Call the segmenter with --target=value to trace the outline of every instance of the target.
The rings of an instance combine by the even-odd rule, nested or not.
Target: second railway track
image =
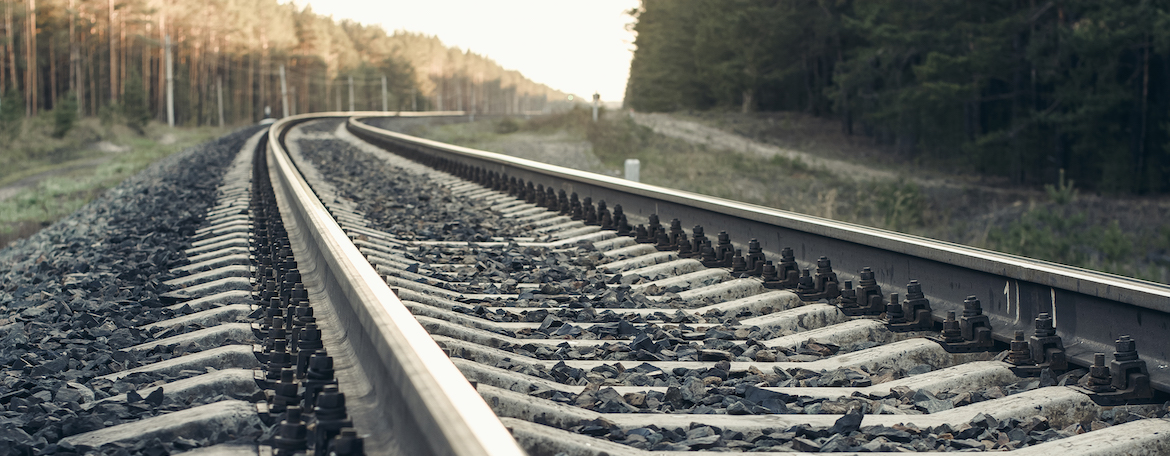
[[[143,354],[167,353],[159,363],[108,374],[109,380],[166,371],[168,380],[105,401],[161,401],[164,394],[188,396],[189,409],[65,438],[64,448],[84,448],[154,439],[184,439],[214,452],[349,454],[676,454],[714,451],[793,452],[881,452],[1011,451],[1018,454],[1162,454],[1170,452],[1170,341],[1170,287],[635,183],[414,138],[388,131],[398,123],[421,119],[353,113],[295,116],[278,122],[243,147],[187,253],[188,265],[173,270],[167,304],[183,315],[144,327],[155,339],[122,351]],[[165,332],[195,324],[206,330]]]

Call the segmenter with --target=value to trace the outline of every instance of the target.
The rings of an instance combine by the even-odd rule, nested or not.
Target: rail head
[[[327,297],[327,306],[334,310],[348,344],[344,351],[351,352],[365,383],[356,388],[374,391],[361,399],[376,401],[365,408],[377,411],[385,420],[364,421],[355,416],[355,425],[372,437],[371,442],[387,441],[410,454],[495,455],[524,455],[523,451],[487,404],[401,302],[338,225],[308,185],[285,150],[283,140],[289,129],[300,122],[317,119],[347,117],[355,113],[315,113],[284,118],[270,126],[268,153],[272,178],[283,218],[290,234],[301,239],[298,265],[313,296]],[[393,450],[367,445],[366,452],[383,453]]]
[[[1165,328],[1170,326],[1170,286],[895,232],[646,184],[433,141],[377,128],[362,121],[368,116],[356,115],[347,122],[349,130],[360,137],[392,147],[435,156],[502,173],[531,182],[623,205],[626,214],[647,216],[650,212],[704,226],[711,232],[726,230],[738,243],[757,237],[766,252],[774,254],[784,247],[793,247],[806,263],[820,255],[829,255],[838,274],[853,278],[862,267],[873,267],[883,289],[904,293],[904,285],[911,279],[922,281],[939,320],[950,309],[961,313],[965,297],[972,294],[983,300],[985,313],[991,318],[996,339],[1010,340],[1015,330],[1031,331],[1036,315],[1049,312],[1057,323],[1057,333],[1064,337],[1070,358],[1090,366],[1094,352],[1113,352],[1115,339],[1123,333],[1135,337],[1149,366],[1154,385],[1170,392],[1170,344],[1165,344]]]

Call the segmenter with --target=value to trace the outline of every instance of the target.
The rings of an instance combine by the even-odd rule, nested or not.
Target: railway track
[[[390,130],[424,118],[358,114],[294,115],[243,141],[198,229],[190,234],[182,262],[171,268],[157,306],[165,317],[135,327],[141,343],[115,347],[118,364],[74,387],[106,392],[75,402],[78,416],[116,406],[141,411],[102,426],[19,452],[174,451],[251,454],[666,454],[729,451],[768,453],[1010,451],[1020,454],[1162,454],[1170,452],[1170,343],[1170,287],[631,182],[408,137]],[[24,411],[37,405],[10,387]]]

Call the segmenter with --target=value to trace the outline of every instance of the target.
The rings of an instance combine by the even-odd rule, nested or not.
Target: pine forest
[[[728,109],[745,111],[801,111],[839,121],[842,134],[865,136],[912,161],[936,162],[977,173],[1001,176],[1018,185],[1057,184],[1064,175],[1084,189],[1113,194],[1164,194],[1170,191],[1170,1],[1160,0],[645,0],[632,14],[635,18],[636,46],[625,100],[628,107],[641,111]]]
[[[474,53],[444,46],[437,37],[401,31],[388,33],[380,27],[331,19],[290,3],[281,4],[274,0],[1,0],[0,30],[0,121],[9,121],[59,108],[74,110],[82,116],[100,116],[115,112],[130,119],[167,121],[167,46],[169,42],[175,124],[180,125],[230,125],[258,121],[269,107],[273,116],[328,110],[460,110],[507,113],[542,110],[547,102],[565,95]]]

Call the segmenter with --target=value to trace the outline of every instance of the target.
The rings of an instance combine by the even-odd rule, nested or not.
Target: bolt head
[[[1136,342],[1131,337],[1127,335],[1123,335],[1115,342],[1116,351],[1120,353],[1131,352],[1136,352]]]
[[[1046,329],[1053,329],[1053,322],[1051,316],[1047,313],[1040,313],[1035,320],[1035,326],[1037,330]]]

